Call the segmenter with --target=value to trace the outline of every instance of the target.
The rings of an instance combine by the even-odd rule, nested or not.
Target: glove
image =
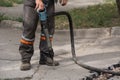
[[[68,0],[59,0],[59,3],[63,6],[65,6],[67,4]]]

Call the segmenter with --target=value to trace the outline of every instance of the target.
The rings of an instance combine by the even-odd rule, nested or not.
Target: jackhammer
[[[45,36],[47,40],[47,44],[49,52],[53,51],[52,50],[52,47],[49,37],[48,27],[47,20],[49,16],[53,16],[54,18],[54,16],[65,15],[68,19],[70,31],[71,45],[72,56],[73,60],[75,63],[76,64],[79,66],[89,70],[92,71],[100,73],[102,72],[103,73],[107,73],[115,75],[120,75],[120,72],[111,71],[111,70],[102,69],[90,66],[85,64],[81,62],[78,62],[75,51],[74,39],[73,24],[72,19],[69,13],[64,11],[56,12],[52,14],[48,15],[47,15],[46,11],[46,7],[45,9],[41,11],[36,11],[39,13],[39,17],[42,25],[43,25],[43,29],[45,34]]]
[[[40,20],[42,25],[44,25],[42,27],[45,34],[45,35],[47,42],[48,49],[51,53],[52,50],[52,47],[49,36],[48,28],[46,27],[48,27],[47,20],[47,16],[46,9],[45,9],[41,11],[38,11]]]

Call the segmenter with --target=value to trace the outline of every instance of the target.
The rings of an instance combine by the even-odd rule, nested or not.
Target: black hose
[[[75,52],[74,38],[73,25],[72,19],[70,14],[68,12],[62,11],[61,12],[57,12],[51,15],[52,16],[56,16],[63,15],[67,16],[69,23],[70,31],[71,45],[72,57],[74,62],[78,65],[84,68],[92,71],[99,72],[107,73],[115,75],[120,75],[120,72],[110,71],[112,70],[106,70],[94,67],[87,65],[81,62],[78,63],[77,58]]]

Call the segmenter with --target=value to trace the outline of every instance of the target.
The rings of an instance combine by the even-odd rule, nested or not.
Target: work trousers
[[[23,22],[23,30],[22,39],[19,41],[21,42],[19,47],[19,51],[21,55],[22,59],[22,62],[30,62],[32,56],[34,52],[34,46],[33,48],[35,38],[35,34],[38,22],[39,22],[39,17],[37,11],[35,9],[35,0],[24,0],[24,7]],[[41,30],[40,41],[39,46],[40,52],[41,54],[48,53],[49,53],[47,46],[47,43],[44,32],[43,31],[42,24],[41,26]],[[50,38],[51,39],[52,39],[54,32],[54,28],[55,24],[54,21],[54,17],[50,16],[52,17],[48,17],[48,27]],[[54,13],[55,8],[54,5],[54,0],[50,0],[49,3],[49,5],[45,8],[47,9],[47,13],[48,15]],[[45,0],[43,0],[46,5],[46,3],[48,1]]]

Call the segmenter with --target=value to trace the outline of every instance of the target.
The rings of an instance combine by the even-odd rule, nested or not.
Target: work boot
[[[59,64],[59,62],[55,61],[54,62],[53,55],[52,55],[53,53],[54,54],[52,50],[52,52],[52,54],[50,53],[46,53],[42,52],[41,53],[39,64],[42,65],[54,66],[58,66]]]
[[[30,65],[31,58],[33,54],[34,50],[33,44],[31,45],[29,45],[21,43],[19,49],[19,51],[21,55],[21,63],[22,61],[20,68],[20,70],[25,71],[26,70],[30,70],[31,68],[31,63]]]
[[[20,69],[20,70],[24,71],[32,69],[31,68],[31,64],[26,62],[22,62]]]
[[[44,60],[40,59],[39,64],[42,65],[54,66],[58,66],[59,64],[59,62],[55,61],[51,58],[50,57],[46,57],[46,59]]]

